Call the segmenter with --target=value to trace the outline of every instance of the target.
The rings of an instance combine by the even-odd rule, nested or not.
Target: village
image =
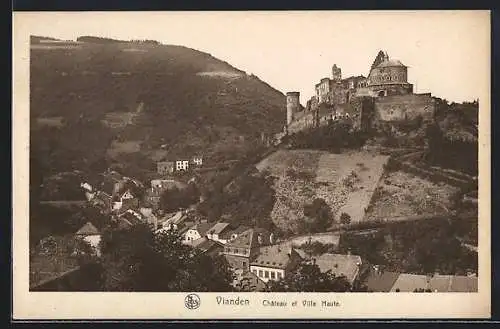
[[[80,189],[86,200],[86,204],[96,209],[118,230],[125,230],[141,224],[147,224],[155,234],[174,232],[180,236],[182,242],[209,256],[223,256],[233,274],[233,291],[264,291],[269,281],[279,281],[292,275],[301,264],[314,264],[322,272],[345,278],[353,291],[388,292],[466,292],[477,291],[477,273],[472,270],[460,275],[435,273],[420,274],[388,271],[356,254],[339,248],[339,242],[349,227],[363,223],[364,218],[379,214],[384,219],[396,216],[379,210],[390,204],[377,204],[374,195],[384,187],[388,190],[398,191],[397,175],[383,179],[385,170],[391,160],[388,155],[372,154],[367,151],[344,154],[289,152],[291,135],[305,130],[348,123],[356,129],[362,131],[374,126],[380,127],[388,123],[417,119],[432,120],[436,103],[429,94],[413,94],[411,85],[407,83],[406,67],[398,61],[390,59],[386,53],[380,52],[372,66],[370,77],[341,78],[341,70],[335,64],[332,70],[332,79],[325,78],[315,87],[317,95],[310,100],[305,108],[300,105],[298,92],[287,93],[286,124],[283,131],[270,138],[262,137],[269,149],[256,165],[258,171],[275,170],[276,177],[283,177],[275,191],[282,189],[283,197],[276,202],[271,215],[274,222],[282,221],[285,227],[295,220],[299,222],[306,212],[288,205],[286,200],[298,189],[315,187],[334,211],[334,225],[317,232],[304,234],[291,230],[287,236],[271,230],[247,224],[235,224],[223,218],[212,221],[196,216],[197,208],[205,202],[202,195],[195,193],[188,204],[167,210],[162,205],[168,197],[186,190],[198,191],[198,171],[202,171],[206,163],[200,154],[157,162],[155,178],[146,183],[123,175],[116,170],[109,169],[99,175],[97,179],[80,182]],[[439,169],[419,168],[416,161],[423,153],[422,149],[408,148],[402,156],[393,159],[418,175],[431,176],[453,185],[474,182],[475,177]],[[101,231],[89,221],[74,233],[74,238],[89,243],[96,257],[101,255]],[[306,171],[291,172],[298,169],[292,164],[304,156],[303,162],[317,160],[316,171],[308,174],[317,176],[315,183],[308,181]],[[308,251],[312,245],[328,245],[328,250],[314,253]],[[34,289],[43,289],[56,276],[37,283]],[[477,198],[470,194],[463,197],[466,202],[477,203]],[[436,213],[422,214],[417,220],[442,214]],[[427,194],[427,201],[421,201],[418,206],[432,202]],[[406,220],[415,214],[411,211],[403,216]],[[440,183],[443,190],[448,187]]]

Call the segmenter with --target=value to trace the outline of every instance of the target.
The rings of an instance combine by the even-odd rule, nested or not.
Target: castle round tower
[[[300,104],[300,93],[298,92],[287,92],[286,94],[287,110],[287,125],[290,125],[294,119],[294,115],[298,112],[299,112]]]

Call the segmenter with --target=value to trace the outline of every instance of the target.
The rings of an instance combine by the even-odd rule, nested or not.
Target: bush
[[[346,225],[351,223],[351,216],[348,214],[344,212],[343,212],[340,217],[340,223],[342,224],[346,224]]]

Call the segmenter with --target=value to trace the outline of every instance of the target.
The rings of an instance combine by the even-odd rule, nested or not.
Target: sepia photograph
[[[446,307],[435,303],[434,310],[471,316],[489,315],[490,273],[490,171],[490,76],[490,20],[489,11],[383,11],[379,12],[335,11],[327,12],[105,12],[14,13],[14,83],[13,121],[17,121],[13,169],[16,173],[14,211],[14,274],[24,297],[45,292],[64,293],[75,304],[103,295],[111,311],[110,295],[119,303],[137,293],[177,293],[172,301],[178,313],[162,308],[166,317],[227,316],[237,307],[240,316],[285,317],[339,317],[343,306],[352,317],[356,298],[391,298],[394,306],[406,301],[424,309],[424,300],[437,301],[447,295]],[[170,301],[166,297],[140,297],[144,304]],[[364,311],[381,312],[375,304]],[[25,301],[19,308],[36,306]]]

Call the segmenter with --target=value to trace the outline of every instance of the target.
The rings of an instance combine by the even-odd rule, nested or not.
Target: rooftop
[[[400,274],[396,272],[382,271],[378,271],[372,270],[370,273],[365,282],[367,287],[368,291],[379,292],[389,292],[394,285]]]
[[[206,222],[208,223],[199,223],[192,227],[191,229],[193,229],[197,231],[201,236],[205,236],[205,234],[215,225],[211,223]]]
[[[477,277],[445,275],[437,275],[431,276],[411,274],[404,274],[400,274],[390,292],[394,292],[397,290],[401,292],[412,292],[417,289],[428,289],[434,292],[477,292]]]
[[[211,228],[210,229],[207,233],[210,234],[219,234],[225,230],[231,224],[223,222],[218,222]]]
[[[261,238],[262,245],[266,245],[270,244],[270,239],[271,233],[264,229],[258,228],[251,228],[239,234],[237,238],[232,241],[228,243],[228,246],[235,247],[255,247],[259,246],[259,234]]]
[[[359,272],[359,265],[362,265],[361,257],[356,255],[352,255],[334,254],[326,253],[318,257],[313,258],[320,269],[322,273],[323,272],[331,271],[335,276],[345,276],[349,282],[353,282],[356,278]]]
[[[221,244],[218,243],[205,237],[193,241],[191,245],[196,248],[199,249],[204,252],[211,250],[215,248],[221,248]]]
[[[238,235],[243,232],[251,228],[243,225],[241,225],[236,228],[232,230],[229,230],[225,231],[221,234],[221,238],[225,239],[229,239],[234,234]]]
[[[403,67],[407,67],[398,60],[390,59],[382,62],[379,65],[375,66],[379,68],[386,67],[394,67],[398,66]]]
[[[75,234],[78,235],[96,235],[100,234],[99,230],[90,222],[88,222],[78,230]]]
[[[237,278],[239,282],[238,282],[241,289],[251,291],[263,291],[266,286],[266,285],[258,276],[253,273],[249,271],[242,274]]]
[[[290,259],[289,252],[291,249],[282,247],[281,245],[276,245],[272,246],[261,247],[259,250],[259,254],[257,258],[250,264],[252,265],[275,268],[285,269],[289,263]]]

